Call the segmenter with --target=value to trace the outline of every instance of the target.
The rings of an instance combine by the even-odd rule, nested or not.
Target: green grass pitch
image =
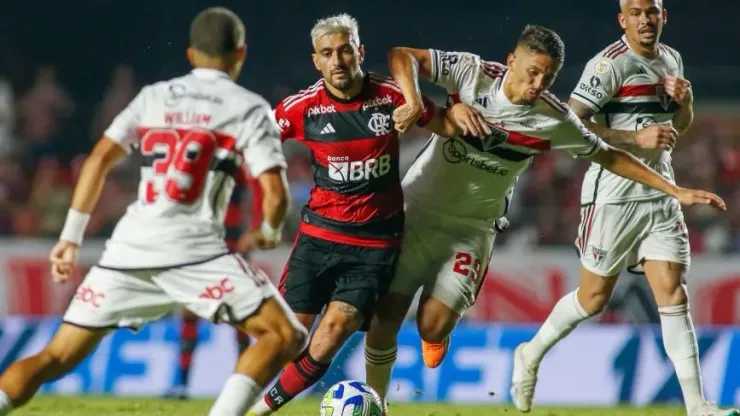
[[[54,415],[77,416],[126,416],[133,415],[162,416],[166,415],[189,416],[201,416],[207,414],[212,401],[208,400],[175,401],[147,398],[56,397],[42,396],[34,399],[27,405],[12,414],[14,416],[49,416]],[[523,415],[510,406],[502,405],[487,405],[465,406],[446,404],[429,403],[395,404],[391,403],[390,416],[508,416]],[[576,408],[540,407],[527,414],[533,416],[684,416],[683,409],[676,407],[629,408],[625,407],[609,408]],[[286,406],[278,415],[293,416],[319,416],[319,398],[299,400]]]

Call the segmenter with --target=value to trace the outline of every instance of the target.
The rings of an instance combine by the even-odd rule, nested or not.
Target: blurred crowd
[[[132,67],[120,66],[113,71],[107,87],[95,103],[87,101],[78,102],[59,80],[54,67],[46,64],[38,69],[33,80],[23,87],[16,85],[0,72],[0,234],[22,237],[56,237],[61,229],[77,175],[85,155],[110,122],[136,94],[139,88]],[[740,253],[740,159],[740,118],[734,109],[719,105],[715,107],[699,102],[695,123],[686,137],[681,137],[674,155],[674,167],[680,185],[715,191],[728,201],[729,213],[719,215],[706,207],[686,208],[685,213],[694,252]],[[581,181],[589,163],[571,158],[565,153],[550,153],[535,159],[532,166],[519,183],[510,212],[512,228],[497,240],[497,244],[556,246],[572,245],[580,218],[579,202]],[[109,235],[118,219],[136,196],[139,160],[133,156],[115,170],[107,183],[89,228],[89,236],[102,237]],[[307,200],[312,183],[311,158],[300,144],[289,142],[285,148],[289,163],[288,175],[295,205],[287,230],[288,234],[295,234],[300,208]],[[423,130],[415,130],[402,139],[402,171],[406,170],[428,137]],[[71,134],[70,124],[80,122],[75,113],[91,114],[87,135]],[[273,103],[296,90],[279,85],[269,97]]]

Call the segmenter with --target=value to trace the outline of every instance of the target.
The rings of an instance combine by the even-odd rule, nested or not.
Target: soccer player
[[[398,121],[397,127],[402,130],[422,111],[423,105],[418,93],[419,74],[445,88],[453,101],[470,105],[483,116],[483,122],[473,113],[472,124],[461,119],[458,123],[471,126],[468,131],[490,130],[484,141],[465,135],[449,138],[434,136],[403,179],[407,218],[401,255],[388,295],[378,303],[372,325],[367,335],[365,349],[367,382],[385,398],[392,367],[397,355],[397,334],[417,290],[422,287],[422,294],[417,314],[417,326],[423,342],[424,361],[430,368],[441,362],[450,342],[450,333],[465,311],[474,303],[486,272],[496,234],[507,211],[513,189],[519,176],[530,164],[532,157],[549,150],[565,150],[574,156],[588,158],[618,175],[630,178],[679,199],[684,204],[711,204],[723,210],[724,202],[713,194],[679,188],[626,152],[607,145],[596,135],[589,131],[572,111],[547,91],[559,72],[564,60],[564,46],[557,33],[539,26],[527,26],[519,38],[515,48],[507,57],[507,65],[482,60],[479,56],[468,53],[394,47],[390,52],[389,66],[407,101],[416,110],[406,119]],[[454,106],[450,115],[456,120],[472,111],[467,107]]]
[[[229,251],[246,256],[250,248],[249,233],[244,233],[244,197],[249,189],[252,212],[249,229],[254,230],[259,228],[261,219],[261,190],[257,181],[249,177],[243,166],[234,173],[235,185],[224,216],[225,234],[225,242]],[[190,378],[192,359],[197,345],[199,317],[184,307],[181,312],[179,345],[180,343],[177,378],[177,384],[165,396],[169,398],[184,399],[188,398],[188,387]],[[251,340],[245,332],[236,329],[235,335],[239,356],[250,344]]]
[[[529,412],[533,398],[539,364],[548,350],[573,330],[579,323],[600,312],[608,302],[619,275],[626,265],[630,271],[642,268],[654,294],[660,316],[664,348],[676,371],[689,415],[739,415],[738,409],[723,410],[705,400],[702,388],[697,341],[690,314],[685,284],[690,261],[690,246],[683,215],[676,200],[642,185],[614,174],[593,163],[585,176],[582,188],[582,219],[575,244],[582,263],[579,287],[560,300],[533,339],[516,348],[511,392],[516,408]],[[684,77],[682,59],[677,50],[658,42],[668,14],[659,0],[621,0],[618,21],[625,34],[620,39],[603,49],[588,63],[569,101],[571,108],[586,125],[612,145],[629,151],[674,184],[671,156],[674,140],[689,128],[693,117],[691,84]]]
[[[181,303],[203,318],[231,324],[256,338],[255,344],[243,352],[209,415],[242,416],[277,372],[302,350],[307,333],[264,274],[236,255],[230,254],[224,241],[223,215],[234,184],[233,174],[243,160],[264,190],[264,222],[253,238],[257,247],[268,248],[276,246],[288,203],[284,170],[286,165],[277,130],[265,99],[235,84],[245,58],[244,27],[240,19],[228,9],[214,8],[202,11],[192,22],[187,57],[195,69],[187,75],[144,87],[128,107],[117,116],[85,162],[60,239],[50,253],[52,275],[56,281],[67,282],[76,264],[85,228],[109,171],[135,147],[144,155],[138,198],[119,222],[97,266],[91,268],[65,314],[64,321],[48,345],[37,354],[12,364],[0,377],[0,416],[26,403],[43,383],[64,375],[88,355],[108,332],[116,328],[138,326],[169,313]]]
[[[332,359],[348,338],[370,320],[378,297],[386,292],[398,257],[404,220],[403,195],[400,182],[398,133],[392,119],[402,117],[411,109],[404,101],[401,91],[393,80],[361,69],[366,52],[360,42],[357,21],[347,14],[320,19],[312,29],[313,63],[323,77],[311,87],[281,101],[274,111],[283,139],[300,139],[313,153],[315,184],[308,203],[302,210],[300,229],[279,285],[284,298],[306,328],[312,328],[317,315],[327,306],[310,340],[308,349],[284,370],[279,379],[259,403],[248,414],[261,416],[272,413],[318,381],[328,369]],[[417,123],[442,134],[455,134],[455,127],[425,98],[426,109]]]

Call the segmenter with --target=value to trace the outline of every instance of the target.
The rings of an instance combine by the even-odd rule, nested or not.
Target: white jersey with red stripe
[[[201,262],[228,252],[224,239],[224,217],[240,166],[244,162],[253,178],[274,167],[286,167],[278,130],[269,105],[263,98],[235,84],[226,73],[208,69],[196,69],[187,75],[144,87],[129,105],[114,120],[103,135],[121,144],[128,151],[140,151],[143,157],[138,197],[128,208],[106,245],[100,264],[104,267],[119,269],[161,268]]]
[[[624,37],[608,46],[588,62],[580,80],[570,96],[594,110],[593,121],[603,126],[615,129],[636,131],[652,124],[672,125],[673,114],[679,107],[666,93],[660,79],[666,75],[683,76],[683,64],[679,53],[666,45],[660,44],[658,57],[652,61],[632,51]],[[615,203],[655,199],[665,196],[661,192],[611,173],[596,164],[592,164],[585,177],[582,188],[582,203]],[[675,183],[670,150],[643,149],[630,145],[618,146],[632,153],[671,182]]]
[[[485,228],[492,228],[495,220],[505,215],[513,189],[519,176],[530,164],[533,157],[548,150],[565,149],[575,156],[592,156],[605,145],[600,138],[586,129],[574,113],[547,91],[532,105],[514,105],[505,94],[502,87],[507,76],[507,67],[499,63],[483,61],[479,56],[467,53],[430,50],[432,61],[432,80],[444,87],[452,99],[472,106],[481,112],[493,131],[491,135],[483,140],[473,137],[446,138],[434,135],[421,152],[403,180],[404,193],[409,207],[416,207]]]

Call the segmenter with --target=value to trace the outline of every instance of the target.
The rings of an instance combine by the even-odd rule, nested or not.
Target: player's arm
[[[393,47],[388,54],[389,71],[399,86],[406,103],[395,110],[393,116],[395,128],[400,132],[404,132],[422,116],[426,110],[422,93],[419,84],[420,73],[427,78],[431,75],[431,55],[428,50],[399,47]],[[435,127],[442,127],[439,119]]]
[[[642,148],[651,149],[667,149],[675,146],[676,139],[679,133],[672,126],[658,125],[653,125],[637,131],[633,131],[614,129],[605,127],[590,120],[594,113],[593,108],[577,98],[571,97],[567,103],[584,124],[587,128],[595,133],[608,143],[612,145],[637,145]]]
[[[674,113],[672,121],[675,128],[679,134],[684,134],[690,127],[693,121],[694,116],[693,105],[693,95],[691,85],[689,81],[676,76],[665,76],[663,82],[666,92],[679,106],[678,110]]]
[[[74,191],[71,206],[58,242],[51,251],[49,258],[52,265],[51,272],[55,281],[64,282],[69,279],[78,260],[80,246],[92,211],[97,203],[105,183],[105,179],[112,168],[131,151],[131,146],[139,140],[137,129],[140,124],[140,116],[143,112],[144,98],[148,93],[148,89],[144,87],[129,105],[115,118],[84,163]]]
[[[266,103],[257,108],[249,111],[250,117],[246,122],[241,135],[244,139],[243,145],[244,159],[252,177],[256,177],[262,191],[262,211],[263,219],[260,229],[254,233],[244,236],[258,247],[264,249],[274,248],[280,243],[282,231],[290,201],[285,170],[287,166],[281,145],[282,134]],[[291,134],[293,130],[288,124],[283,130]]]
[[[678,187],[667,180],[634,156],[626,151],[605,145],[592,156],[591,160],[615,174],[640,183],[676,198],[684,205],[693,205],[698,204],[709,205],[722,211],[727,210],[724,201],[718,196],[709,192]]]

